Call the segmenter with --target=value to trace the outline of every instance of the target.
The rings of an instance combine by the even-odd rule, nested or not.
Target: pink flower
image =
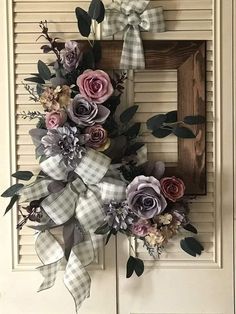
[[[95,102],[95,103],[99,104],[103,103],[112,95],[114,91],[109,75],[105,72],[101,70],[87,70],[77,78],[77,84],[80,90],[80,94],[89,101]]]
[[[185,187],[184,182],[180,179],[173,176],[174,177],[166,177],[161,179],[160,181],[161,185],[161,189],[164,196],[168,199],[173,202],[175,202],[179,199],[184,196]]]
[[[148,220],[143,219],[139,219],[136,223],[133,224],[132,229],[132,233],[137,236],[142,237],[146,236],[149,232],[149,229],[151,225],[150,224]]]
[[[65,111],[61,110],[62,111],[55,111],[47,112],[46,115],[46,121],[45,119],[47,129],[54,129],[63,126],[67,119],[67,115]]]

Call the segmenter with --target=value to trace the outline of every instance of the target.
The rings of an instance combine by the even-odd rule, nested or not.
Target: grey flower
[[[87,136],[80,134],[76,127],[64,127],[66,126],[55,129],[48,130],[47,135],[44,136],[41,141],[44,146],[44,152],[47,157],[58,155],[60,155],[65,164],[73,168],[77,166],[79,162],[86,150],[83,145],[87,142]]]
[[[110,113],[110,110],[106,108],[106,107],[102,105],[98,105],[94,102],[90,102],[84,98],[79,94],[77,95],[76,95],[72,102],[69,106],[68,108],[68,112],[69,116],[73,122],[82,127],[91,126],[95,124],[95,123],[102,124],[105,122]]]
[[[65,50],[64,48],[61,52],[63,66],[66,70],[66,71],[70,72],[77,68],[78,65],[81,59],[82,54],[80,50],[77,42],[73,41],[69,41],[65,43]]]
[[[163,212],[167,205],[167,203],[163,195],[161,194],[160,183],[158,180],[153,177],[146,177],[142,175],[135,178],[128,186],[126,192],[128,204],[131,209],[138,217],[142,218],[149,219],[162,212]]]
[[[106,213],[106,217],[105,219],[107,222],[109,226],[118,231],[121,230],[126,230],[133,223],[134,219],[134,218],[128,206],[127,202],[117,202],[113,201],[108,204],[104,204],[104,209]]]

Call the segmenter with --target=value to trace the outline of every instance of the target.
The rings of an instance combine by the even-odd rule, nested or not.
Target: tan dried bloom
[[[50,87],[46,87],[40,98],[40,102],[45,110],[48,111],[57,111],[68,106],[70,102],[71,98],[70,99],[71,94],[71,90],[69,86],[63,85],[62,87],[58,86],[54,89]]]

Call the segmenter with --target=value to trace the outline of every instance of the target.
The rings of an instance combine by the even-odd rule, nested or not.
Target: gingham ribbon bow
[[[68,221],[74,214],[82,227],[84,232],[84,240],[72,248],[66,267],[64,277],[64,282],[74,299],[77,311],[85,298],[89,297],[90,291],[91,279],[85,267],[95,260],[97,248],[103,243],[103,237],[94,234],[95,229],[102,223],[104,216],[102,206],[103,202],[112,200],[121,201],[125,199],[125,192],[126,186],[122,181],[112,178],[104,178],[110,165],[110,159],[104,155],[93,150],[89,149],[75,170],[79,177],[72,182],[67,184],[63,190],[57,193],[53,193],[48,196],[48,184],[53,180],[45,179],[25,188],[21,192],[22,197],[29,201],[33,200],[46,196],[41,205],[46,213],[55,223],[59,225]],[[52,287],[55,281],[57,272],[64,257],[64,252],[61,246],[55,238],[49,231],[39,232],[36,242],[36,251],[40,259],[44,265],[38,268],[45,279],[38,290],[40,291]],[[47,174],[54,180],[66,180],[69,171],[66,166],[60,163],[60,157],[51,157],[40,164],[42,171]]]
[[[149,0],[123,0],[121,3],[116,1],[108,5],[106,11],[106,18],[103,23],[103,36],[111,36],[121,31],[124,31],[124,41],[120,64],[120,69],[132,69],[145,68],[145,64],[142,40],[139,30],[155,32],[165,32],[165,25],[163,13],[163,8],[159,7],[145,10],[149,3]]]

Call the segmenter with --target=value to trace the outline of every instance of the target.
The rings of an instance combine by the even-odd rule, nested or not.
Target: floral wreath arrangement
[[[190,197],[185,195],[185,185],[181,178],[165,176],[165,164],[159,161],[153,162],[147,161],[147,147],[138,141],[141,123],[132,123],[132,119],[138,109],[137,105],[127,108],[117,119],[117,111],[127,75],[123,72],[115,73],[113,78],[107,73],[95,66],[102,53],[99,41],[90,41],[91,49],[85,49],[82,43],[71,41],[60,43],[57,38],[50,38],[46,21],[40,23],[42,35],[49,43],[41,47],[45,53],[53,52],[57,60],[48,66],[43,61],[38,60],[38,72],[24,81],[36,84],[36,88],[24,83],[32,101],[41,102],[44,112],[32,111],[20,113],[23,118],[37,119],[37,126],[29,132],[35,147],[36,156],[39,161],[40,170],[36,175],[29,171],[18,171],[11,176],[19,180],[30,181],[29,184],[16,183],[3,193],[1,197],[12,197],[5,211],[8,212],[18,200],[23,205],[20,211],[22,219],[16,227],[20,229],[29,221],[36,223],[28,227],[35,228],[37,235],[35,246],[37,254],[43,265],[38,268],[44,279],[38,291],[53,287],[57,273],[63,260],[67,260],[64,277],[64,282],[74,299],[77,311],[85,298],[89,297],[91,280],[85,267],[95,260],[98,248],[108,242],[111,236],[119,232],[142,242],[149,254],[155,258],[159,256],[169,240],[184,229],[197,234],[195,227],[191,225],[189,218],[189,209]],[[162,8],[144,11],[149,1],[125,1],[121,4],[115,1],[107,12],[107,25],[111,25],[115,14],[127,15],[124,11],[135,9],[145,17],[149,14],[158,16],[159,31],[164,31],[163,26]],[[101,0],[92,0],[88,12],[76,7],[76,13],[81,34],[86,37],[90,34],[91,21],[103,22],[105,9]],[[157,115],[148,120],[147,125],[153,132],[153,136],[159,136],[158,130],[167,128],[170,135],[171,127],[168,123],[168,117],[174,117],[177,126],[177,111],[161,115]],[[185,237],[180,243],[182,249],[192,256],[200,255],[203,250],[202,246],[194,237]],[[127,265],[127,278],[135,272],[139,277],[144,272],[144,262],[135,256],[130,256]],[[138,28],[132,27],[129,33],[127,29],[123,50],[122,64],[127,64],[126,50],[129,45],[130,32],[136,32]],[[62,226],[63,244],[59,243],[51,230]],[[129,66],[135,67],[137,58],[128,56]],[[187,117],[191,122],[204,123],[201,118]],[[138,14],[131,13],[128,18],[137,22]],[[187,130],[187,138],[192,130],[182,126]]]

